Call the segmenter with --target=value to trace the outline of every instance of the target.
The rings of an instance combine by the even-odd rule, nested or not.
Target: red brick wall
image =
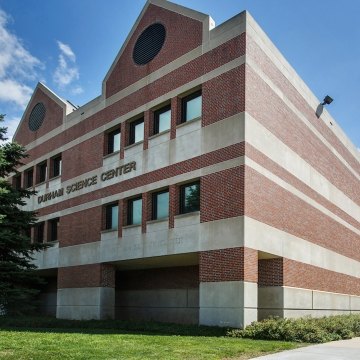
[[[245,65],[240,66],[204,83],[202,87],[203,114],[202,115],[202,126],[206,126],[226,118],[244,111],[245,109]]]
[[[102,166],[103,159],[104,137],[104,133],[99,135],[95,136],[90,139],[83,142],[62,153],[62,182],[73,178],[90,171],[98,168]]]
[[[201,45],[202,41],[202,22],[196,20],[170,11],[154,5],[150,4],[130,39],[114,68],[109,77],[106,83],[106,97],[109,97],[133,83],[195,48]],[[135,43],[138,37],[147,27],[156,22],[162,23],[166,29],[166,36],[164,45],[157,56],[147,64],[141,66],[134,63],[132,56]]]
[[[317,290],[355,295],[360,295],[360,280],[358,278],[343,274],[341,274],[314,266],[305,264],[284,258],[284,286],[289,286]]]
[[[217,250],[205,251],[199,253],[200,282],[211,282],[234,281],[240,281],[257,282],[257,276],[258,262],[257,251],[253,249],[241,247],[231,248]]]
[[[116,288],[120,290],[133,290],[174,289],[199,288],[199,266],[195,265],[196,266],[172,267],[153,269],[136,270],[126,271],[117,271],[116,276]]]
[[[102,207],[100,206],[77,212],[73,214],[62,216],[60,221],[59,232],[59,243],[60,247],[80,244],[98,241],[100,241],[100,233],[102,229]]]
[[[112,265],[106,264],[89,264],[91,265],[74,266],[62,268],[58,268],[58,289],[69,288],[101,287],[115,287],[115,271]]]
[[[350,215],[345,212],[314,190],[290,173],[282,167],[276,163],[263,153],[258,150],[248,143],[246,143],[246,156],[250,158],[271,172],[287,182],[303,193],[307,196],[314,200],[356,228],[360,230],[360,223]]]
[[[259,259],[258,264],[258,286],[283,286],[283,258],[275,258],[273,259]]]
[[[31,102],[28,106],[28,110],[25,115],[25,121],[21,125],[14,140],[15,141],[23,145],[27,145],[29,143],[46,134],[50,131],[62,125],[63,121],[63,109],[54,101],[49,97],[41,90],[37,89]],[[38,130],[34,132],[30,130],[28,125],[29,117],[34,106],[39,102],[43,103],[46,109],[46,112],[44,120],[41,126]],[[26,161],[31,161],[35,158],[31,158]]]
[[[360,236],[353,232],[291,193],[252,169],[253,168],[245,167],[245,187],[246,191],[245,200],[245,215],[301,238],[354,259],[360,260]]]
[[[359,180],[343,165],[330,149],[327,148],[301,121],[285,104],[265,82],[248,66],[246,68],[246,111],[250,114],[281,141],[287,145],[334,185],[360,206],[360,193],[358,189]]]
[[[201,179],[201,212],[200,216],[201,222],[205,222],[228,218],[243,215],[244,213],[244,166],[240,166],[204,176]]]

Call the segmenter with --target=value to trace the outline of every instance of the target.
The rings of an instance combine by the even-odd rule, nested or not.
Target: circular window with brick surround
[[[133,59],[136,64],[140,65],[144,65],[148,63],[155,58],[155,57],[160,51],[165,41],[166,33],[166,29],[162,24],[158,23],[154,23],[145,29],[138,38],[135,44],[133,51]]]
[[[32,110],[29,117],[29,123],[28,121],[29,128],[31,131],[35,131],[39,129],[41,126],[43,122],[45,117],[46,109],[43,103],[40,102],[35,105]]]

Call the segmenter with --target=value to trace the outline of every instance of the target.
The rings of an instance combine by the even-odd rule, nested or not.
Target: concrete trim
[[[334,251],[325,248],[285,232],[246,216],[244,218],[244,246],[248,247],[289,259],[339,273],[349,275],[355,277],[360,278],[360,262],[356,260],[349,258]]]

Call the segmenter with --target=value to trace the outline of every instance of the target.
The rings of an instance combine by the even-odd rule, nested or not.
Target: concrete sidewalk
[[[360,338],[356,338],[349,340],[344,340],[327,343],[318,345],[314,345],[292,350],[265,356],[255,358],[253,359],[270,360],[360,360]]]

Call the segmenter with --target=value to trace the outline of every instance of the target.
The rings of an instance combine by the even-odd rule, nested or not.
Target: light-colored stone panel
[[[313,309],[316,310],[350,310],[350,297],[347,295],[338,294],[334,293],[322,292],[313,291]]]
[[[258,305],[259,309],[283,309],[284,305],[284,288],[280,286],[272,287],[259,287],[258,290]]]
[[[360,311],[360,297],[358,296],[350,296],[350,309],[353,311]]]
[[[42,269],[57,268],[59,265],[59,243],[57,242],[52,245],[52,246],[45,250],[41,251],[35,253],[33,257],[34,257],[33,263],[38,269]]]
[[[202,129],[202,133],[201,142],[202,153],[206,153],[220,149],[234,144],[239,143],[245,140],[245,113],[240,113],[223,120],[210,125],[206,126]]]
[[[90,243],[65,247],[60,248],[59,253],[59,267],[63,267],[79,265],[90,264],[99,262],[100,248],[100,242],[93,242]]]
[[[283,306],[284,308],[293,309],[312,309],[313,303],[313,293],[311,290],[295,288],[285,287],[283,290],[283,297],[284,295]]]

